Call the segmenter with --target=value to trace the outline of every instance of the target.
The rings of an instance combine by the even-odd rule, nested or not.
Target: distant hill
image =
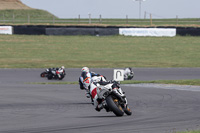
[[[5,19],[7,19],[8,20],[12,18],[13,20],[13,15],[15,15],[15,19],[27,19],[27,15],[28,13],[33,20],[33,18],[42,19],[52,19],[53,17],[57,18],[57,17],[47,11],[43,10],[35,9],[28,6],[24,4],[19,0],[0,0],[0,20]]]
[[[16,9],[33,9],[24,4],[19,0],[0,0],[0,10]]]

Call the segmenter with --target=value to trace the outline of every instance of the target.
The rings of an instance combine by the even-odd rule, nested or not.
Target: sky
[[[21,0],[23,3],[33,8],[41,9],[46,10],[58,17],[61,18],[76,18],[80,15],[81,18],[88,18],[90,13],[91,18],[97,18],[101,15],[102,18],[126,18],[126,16],[129,18],[144,18],[146,15],[146,18],[150,18],[150,14],[152,14],[152,18],[177,18],[175,17],[182,18],[200,18],[200,0],[148,0],[141,2],[141,6],[140,7],[139,1],[129,0]],[[141,11],[141,15],[140,16],[140,11]]]

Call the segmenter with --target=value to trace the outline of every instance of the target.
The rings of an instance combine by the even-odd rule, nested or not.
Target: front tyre
[[[39,75],[42,77],[46,77],[46,72],[43,72]]]
[[[64,75],[60,75],[61,77],[57,79],[62,80],[64,77]]]
[[[118,116],[123,116],[124,114],[124,112],[122,108],[118,103],[118,100],[117,99],[113,99],[111,95],[110,95],[106,98],[106,102],[109,109],[110,107],[110,111],[111,109],[115,115]]]
[[[124,107],[124,112],[128,115],[132,115],[132,112],[130,108],[126,105],[125,109]]]

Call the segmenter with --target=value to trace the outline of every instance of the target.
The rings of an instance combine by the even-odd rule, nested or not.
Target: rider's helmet
[[[88,73],[89,72],[89,68],[88,67],[84,67],[80,70],[83,72],[87,72]]]
[[[60,67],[63,69],[65,69],[65,67],[63,66]]]

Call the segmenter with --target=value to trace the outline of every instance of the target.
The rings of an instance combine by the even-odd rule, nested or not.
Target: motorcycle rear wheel
[[[113,99],[111,95],[107,97],[106,100],[107,105],[110,109],[111,110],[112,110],[115,115],[118,116],[123,116],[124,114],[124,112],[122,108],[118,103],[118,100],[117,99]]]
[[[53,76],[52,74],[48,74],[48,80],[50,80],[54,77]]]

